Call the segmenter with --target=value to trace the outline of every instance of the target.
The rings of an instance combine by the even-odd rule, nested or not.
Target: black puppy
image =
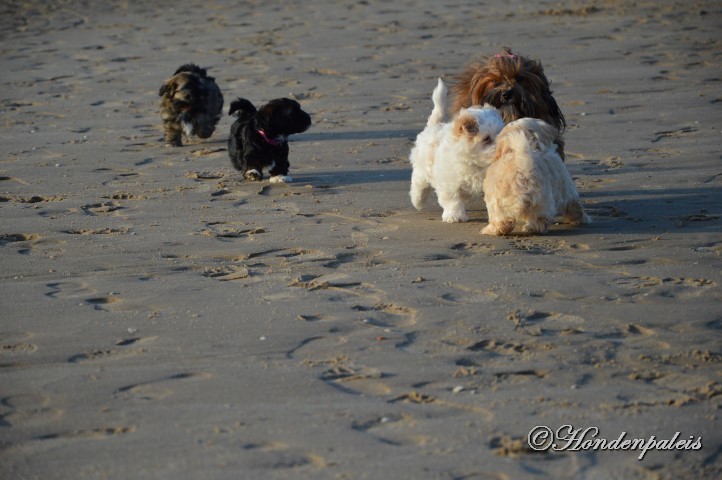
[[[258,109],[249,101],[240,97],[230,104],[229,115],[237,115],[237,120],[232,124],[228,144],[229,156],[234,167],[243,173],[244,178],[251,181],[259,181],[263,179],[263,169],[269,167],[270,181],[274,183],[283,183],[293,181],[288,175],[289,164],[288,157],[289,149],[287,141],[289,135],[304,132],[311,126],[311,116],[302,110],[300,104],[292,99],[283,98],[272,100]]]

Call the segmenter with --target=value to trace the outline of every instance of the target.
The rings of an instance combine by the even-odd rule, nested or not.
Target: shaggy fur
[[[414,208],[421,209],[432,187],[436,192],[438,201],[443,209],[442,220],[447,223],[467,221],[466,206],[473,198],[481,196],[483,178],[486,168],[493,158],[495,138],[504,126],[499,112],[491,107],[461,109],[451,122],[444,123],[444,118],[447,107],[447,88],[440,79],[432,95],[434,107],[424,130],[417,136],[415,144],[410,154],[412,173],[410,196]]]
[[[497,137],[495,158],[488,168],[483,183],[484,196],[489,216],[489,225],[483,228],[481,233],[489,235],[505,235],[512,232],[517,222],[523,223],[523,231],[527,233],[544,233],[556,216],[563,216],[566,222],[577,225],[592,222],[584,211],[572,178],[557,152],[554,140],[557,130],[539,119],[524,118],[508,124]]]
[[[231,103],[229,114],[237,117],[231,128],[228,143],[228,150],[232,165],[243,174],[245,179],[252,181],[259,181],[263,179],[263,168],[269,168],[270,182],[291,182],[292,178],[288,176],[289,162],[288,135],[305,132],[311,125],[311,116],[302,110],[300,104],[294,100],[286,98],[275,99],[257,109],[249,100],[239,98]]]
[[[492,56],[483,61],[475,61],[468,64],[454,79],[452,90],[454,94],[452,113],[458,112],[461,108],[488,103],[500,110],[505,124],[525,117],[538,118],[555,127],[557,131],[555,140],[560,156],[564,160],[564,143],[562,135],[566,127],[566,121],[552,93],[541,62],[515,54],[506,47],[503,52]]]
[[[189,138],[194,135],[204,139],[212,135],[221,116],[223,108],[223,96],[213,77],[207,76],[206,70],[193,64],[187,64],[178,68],[172,77],[167,80],[160,88],[159,93],[161,97],[161,117],[163,121],[166,142],[173,146],[182,146],[182,134]]]

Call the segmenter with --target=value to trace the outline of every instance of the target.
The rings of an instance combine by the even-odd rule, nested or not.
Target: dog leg
[[[182,146],[182,130],[180,126],[175,122],[167,122],[164,124],[165,138],[166,144],[170,146],[178,147]]]
[[[280,158],[276,163],[275,160],[272,168],[268,171],[271,176],[269,180],[272,183],[290,183],[293,181],[292,177],[288,176],[288,170],[290,165],[287,159]]]
[[[451,205],[441,206],[445,210],[441,215],[441,220],[447,223],[455,223],[468,221],[469,217],[466,213],[466,208],[464,208],[464,204],[460,202],[457,202]]]
[[[494,198],[487,193],[484,198],[487,208],[488,218],[489,224],[481,230],[481,233],[485,235],[499,236],[508,234],[512,232],[516,223],[514,219],[505,217],[502,210],[500,210]]]
[[[263,178],[263,174],[259,171],[255,169],[250,169],[243,173],[244,178],[249,181],[261,181]]]
[[[512,232],[516,222],[512,219],[506,219],[501,221],[491,222],[485,227],[481,231],[482,234],[487,235],[497,236],[506,235]]]
[[[454,195],[450,195],[443,193],[437,192],[439,203],[443,209],[442,220],[447,223],[466,222],[468,217],[465,211],[465,206],[462,200],[460,199],[458,194]]]
[[[417,210],[421,210],[428,197],[430,190],[430,186],[426,178],[423,174],[419,174],[417,169],[412,174],[411,185],[410,192],[409,192],[412,204]]]
[[[546,233],[549,223],[549,219],[542,217],[534,219],[528,219],[526,224],[522,227],[522,231],[526,233],[535,234],[542,234]]]
[[[563,214],[565,221],[573,225],[586,224],[592,223],[590,217],[585,213],[581,204],[578,200],[571,200],[567,205],[565,210]]]

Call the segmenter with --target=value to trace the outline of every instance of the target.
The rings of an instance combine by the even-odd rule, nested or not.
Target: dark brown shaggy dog
[[[526,117],[536,118],[556,127],[558,134],[555,140],[560,155],[564,160],[564,143],[562,135],[566,127],[566,121],[554,97],[540,61],[527,58],[513,53],[508,47],[503,52],[492,56],[484,61],[475,61],[468,64],[453,80],[451,88],[454,96],[452,107],[452,114],[456,114],[461,108],[487,103],[500,110],[505,124]]]
[[[160,88],[159,93],[161,97],[161,117],[163,121],[166,142],[173,146],[182,146],[182,134],[189,138],[194,135],[204,139],[210,137],[214,131],[222,113],[223,103],[223,96],[213,77],[207,75],[206,70],[193,64],[187,64],[178,68],[172,77],[167,80]]]

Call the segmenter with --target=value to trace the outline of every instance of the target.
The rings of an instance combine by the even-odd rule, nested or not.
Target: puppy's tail
[[[243,116],[256,113],[257,110],[253,104],[249,100],[242,98],[238,98],[232,102],[231,102],[229,110],[229,115],[235,115],[239,118]]]
[[[427,121],[427,126],[432,126],[441,124],[444,120],[445,113],[447,110],[447,88],[441,78],[439,78],[438,83],[432,94],[432,98],[434,107]]]

